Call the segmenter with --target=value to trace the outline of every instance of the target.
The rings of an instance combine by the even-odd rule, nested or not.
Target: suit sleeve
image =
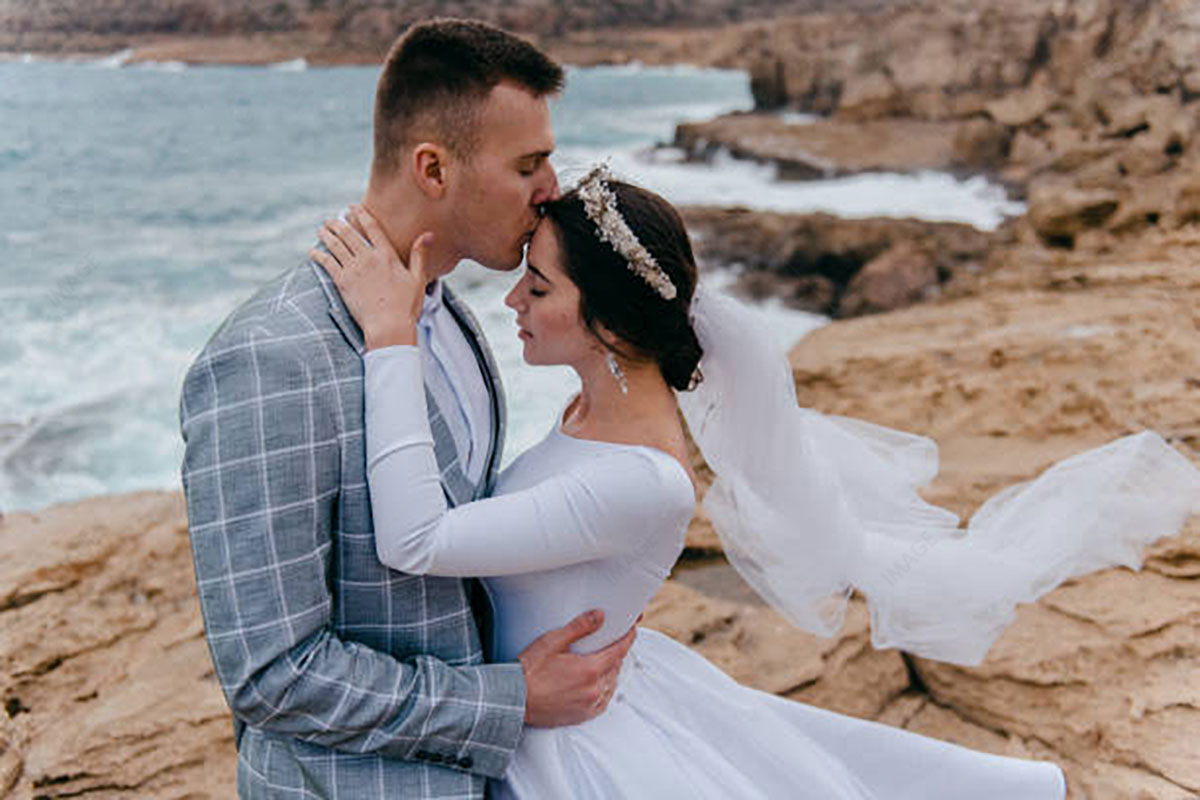
[[[452,576],[495,576],[543,570],[633,551],[662,526],[678,527],[694,511],[691,483],[668,455],[643,448],[618,448],[576,465],[528,489],[448,508],[441,486],[425,405],[419,351],[414,347],[399,346],[372,351],[366,355],[366,426],[368,469],[378,556],[384,564],[407,573]]]
[[[199,595],[210,651],[224,692],[238,722],[342,751],[413,760],[439,754],[439,763],[493,777],[502,776],[520,737],[524,714],[524,678],[519,664],[454,667],[426,655],[403,661],[359,643],[342,640],[333,632],[330,581],[333,527],[339,498],[341,442],[332,400],[315,385],[303,359],[289,346],[258,331],[223,347],[211,345],[189,370],[182,392],[181,421],[185,447],[183,478]]]

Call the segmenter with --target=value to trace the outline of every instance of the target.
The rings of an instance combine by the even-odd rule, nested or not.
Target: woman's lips
[[[519,328],[518,333],[518,337],[523,340],[528,340],[532,338],[532,334],[528,331],[522,328]]]

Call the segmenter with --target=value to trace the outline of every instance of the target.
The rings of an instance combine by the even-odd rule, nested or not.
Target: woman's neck
[[[621,384],[608,367],[607,361],[602,356],[583,365],[575,365],[581,381],[580,395],[569,410],[562,424],[565,432],[587,438],[622,438],[619,433],[624,432],[635,438],[639,423],[652,423],[661,414],[674,414],[675,404],[674,394],[663,378],[657,365],[652,362],[632,362],[618,358],[627,391],[622,391]]]

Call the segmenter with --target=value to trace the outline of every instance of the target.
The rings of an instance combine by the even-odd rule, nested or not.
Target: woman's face
[[[580,292],[565,272],[560,245],[552,222],[543,220],[538,227],[527,251],[527,268],[520,280],[505,298],[505,303],[517,312],[518,334],[523,343],[523,358],[527,363],[540,365],[563,364],[578,366],[588,359],[604,355],[602,346],[586,327],[580,315]]]

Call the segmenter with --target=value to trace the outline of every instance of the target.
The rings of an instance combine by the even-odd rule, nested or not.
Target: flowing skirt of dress
[[[528,728],[504,781],[493,786],[495,797],[524,800],[563,798],[606,800],[755,800],[771,798],[926,800],[970,798],[974,800],[1057,800],[1066,796],[1062,772],[1055,764],[985,754],[878,723],[845,716],[741,686],[695,652],[656,631],[641,629],[624,666],[616,695],[605,713],[585,724],[564,728]]]

